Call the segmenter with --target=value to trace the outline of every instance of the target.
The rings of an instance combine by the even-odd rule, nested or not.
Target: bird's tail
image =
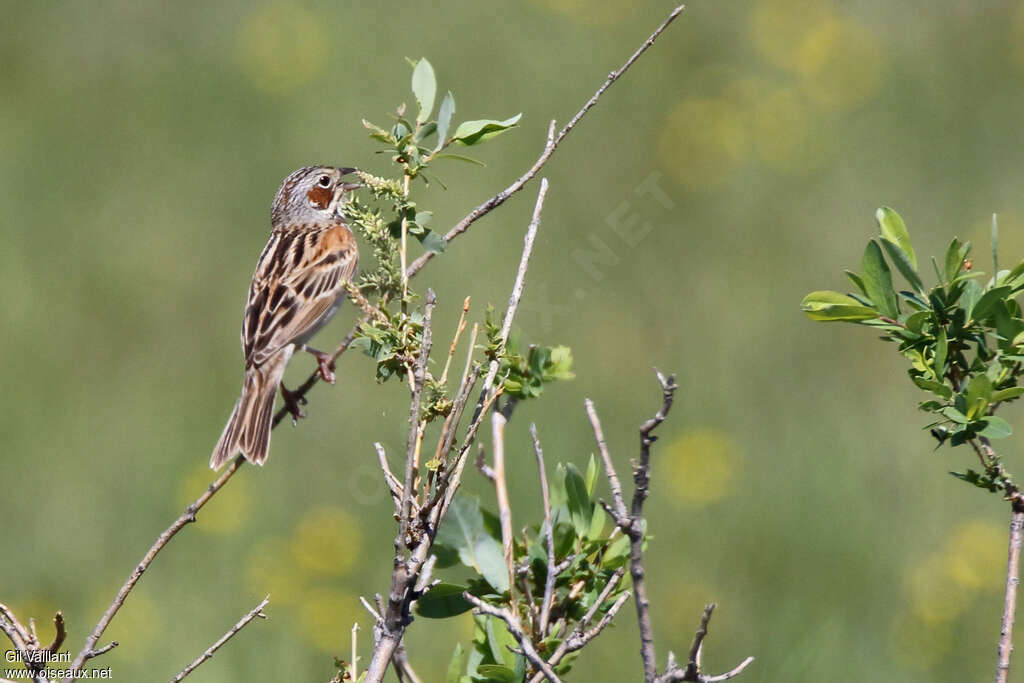
[[[242,392],[212,454],[210,467],[217,471],[240,451],[251,463],[261,465],[266,461],[268,454],[275,396],[288,360],[291,355],[291,347],[287,347],[260,366],[251,366],[246,370]]]

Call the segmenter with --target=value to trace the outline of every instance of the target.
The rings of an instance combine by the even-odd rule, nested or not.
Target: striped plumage
[[[347,192],[358,185],[342,183],[341,177],[352,170],[321,166],[299,169],[285,180],[273,203],[271,236],[259,259],[250,288],[241,333],[245,364],[245,377],[241,395],[211,457],[211,467],[218,469],[240,451],[252,463],[263,464],[267,458],[275,396],[286,366],[296,348],[303,349],[311,337],[330,320],[344,299],[346,283],[355,275],[358,257],[355,240],[340,211]]]

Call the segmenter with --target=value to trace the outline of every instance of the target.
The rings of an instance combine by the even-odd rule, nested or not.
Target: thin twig
[[[458,325],[449,348],[449,353],[442,373],[438,383],[443,385],[446,382],[449,369],[455,353],[459,339],[466,326],[466,318],[470,305],[471,297],[467,296],[464,300]]]
[[[1010,657],[1013,647],[1012,640],[1017,598],[1017,591],[1019,580],[1019,567],[1021,547],[1024,542],[1024,506],[1016,500],[1012,505],[1004,602],[1004,608],[1001,623],[1001,632],[998,648],[998,662],[995,683],[1005,683],[1008,677],[1010,664]]]
[[[466,600],[473,604],[478,614],[483,614],[498,618],[504,621],[509,632],[518,643],[525,657],[552,683],[561,683],[559,678],[548,664],[536,651],[529,638],[524,632],[517,616],[513,613],[506,609],[496,607],[485,602],[470,593],[466,592],[462,594]]]
[[[649,49],[661,34],[676,18],[684,9],[684,5],[679,5],[669,15],[619,69],[611,72],[603,83],[583,106],[555,136],[553,120],[549,128],[547,142],[541,154],[531,168],[505,189],[475,208],[446,233],[445,242],[450,242],[479,219],[492,211],[525,186],[549,160],[560,143],[575,127],[587,112],[593,107],[604,92],[623,75],[644,52]],[[433,258],[434,254],[428,251],[415,260],[409,267],[407,271],[410,277],[416,273]]]
[[[401,482],[392,472],[388,463],[386,453],[383,447],[379,442],[375,442],[374,446],[378,456],[379,464],[383,472],[385,481],[391,495],[395,504],[396,513],[400,514],[403,491]]]
[[[130,574],[128,578],[119,590],[114,600],[87,638],[83,647],[74,660],[70,668],[72,673],[64,680],[70,682],[86,660],[103,653],[94,647],[135,586],[157,555],[182,528],[195,521],[198,512],[230,479],[246,461],[244,456],[238,455],[220,475],[197,499],[187,506],[183,512],[156,540]]]
[[[675,393],[678,388],[673,375],[667,377],[655,370],[662,393],[662,402],[658,411],[640,427],[640,457],[633,467],[634,490],[631,508],[627,511],[619,482],[596,411],[592,401],[586,400],[586,408],[603,461],[613,497],[613,506],[601,501],[604,508],[618,526],[630,539],[630,552],[629,567],[633,585],[638,623],[641,641],[641,654],[645,683],[669,683],[673,681],[694,681],[698,683],[710,683],[727,680],[740,673],[754,658],[749,657],[731,671],[717,676],[707,676],[700,672],[700,651],[714,605],[707,606],[690,651],[687,667],[682,669],[676,664],[674,655],[670,652],[665,673],[658,676],[650,607],[646,589],[643,550],[645,533],[643,515],[643,507],[649,491],[650,479],[650,448],[656,439],[653,432],[666,418],[673,404]]]
[[[515,584],[513,533],[511,519],[511,510],[507,487],[504,451],[504,430],[506,423],[506,419],[501,413],[496,411],[492,415],[493,470],[496,499],[499,512],[499,520],[502,537],[503,553],[507,569],[511,596],[512,588]]]
[[[530,432],[538,465],[545,524],[545,544],[547,552],[547,568],[544,593],[539,621],[539,633],[541,637],[546,637],[557,574],[555,570],[556,560],[555,556],[549,490],[543,453],[535,424],[531,423]]]
[[[215,652],[253,620],[257,618],[266,619],[263,609],[269,602],[269,594],[253,609],[244,616],[232,627],[195,660],[172,679],[170,683],[176,683],[180,681],[205,662],[213,657]]]
[[[524,238],[524,246],[516,276],[510,296],[500,332],[500,347],[504,350],[525,286],[525,280],[537,232],[539,228],[542,209],[548,188],[547,178],[542,178],[535,205],[532,218]],[[482,413],[483,406],[490,393],[500,366],[500,360],[497,353],[488,366],[488,370],[477,404],[473,418],[474,423]]]

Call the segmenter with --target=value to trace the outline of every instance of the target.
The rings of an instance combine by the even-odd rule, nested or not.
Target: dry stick
[[[444,241],[449,242],[465,231],[476,221],[502,204],[533,178],[548,161],[561,141],[570,133],[588,111],[595,105],[602,94],[629,69],[636,60],[645,52],[684,9],[685,5],[679,5],[669,15],[619,69],[611,72],[605,81],[584,105],[558,133],[554,138],[549,131],[548,142],[533,166],[507,188],[474,209],[446,233]],[[409,267],[407,272],[410,277],[416,273],[433,258],[434,254],[427,252],[415,260]]]
[[[503,552],[508,574],[510,597],[515,585],[515,576],[513,550],[513,533],[511,519],[511,509],[507,489],[504,450],[504,430],[506,423],[506,419],[498,410],[492,413],[493,478],[497,503],[499,511],[499,520],[502,534]]]
[[[641,639],[641,653],[646,681],[652,681],[657,675],[653,631],[646,588],[643,560],[643,543],[642,514],[649,487],[649,473],[650,445],[654,440],[650,433],[664,420],[672,404],[674,393],[677,387],[672,376],[668,380],[658,371],[657,376],[663,392],[663,405],[656,415],[645,423],[641,428],[641,459],[634,472],[635,487],[630,517],[626,520],[620,517],[618,521],[622,529],[630,538],[631,551],[630,556],[630,572],[633,583],[638,623]],[[590,405],[589,412],[597,419]]]
[[[542,177],[531,221],[524,239],[524,246],[516,276],[500,332],[500,345],[503,349],[507,341],[516,312],[525,287],[525,280],[539,224],[544,201],[548,190],[548,180]],[[500,359],[496,356],[490,363],[484,384],[479,397],[473,417],[474,422],[482,415],[483,406],[488,397],[500,366]],[[553,132],[553,121],[549,131],[549,143]]]
[[[466,592],[462,596],[476,607],[476,614],[483,614],[501,619],[504,621],[510,634],[517,640],[524,655],[551,683],[561,683],[559,678],[548,664],[537,652],[533,646],[530,639],[524,632],[517,616],[505,608],[499,608],[484,602],[470,593]]]
[[[1007,480],[1004,484],[1005,495],[1011,504],[1011,516],[1004,600],[1004,608],[1001,621],[1001,628],[997,651],[998,659],[995,679],[996,683],[1005,683],[1008,677],[1013,644],[1012,640],[1015,617],[1019,576],[1019,561],[1022,543],[1024,543],[1024,496],[1016,485]],[[985,470],[1001,474],[1001,466],[989,439],[983,437],[969,440]]]
[[[531,423],[530,431],[538,464],[545,523],[545,543],[547,551],[547,569],[544,593],[539,621],[539,634],[542,638],[546,637],[556,579],[555,564],[555,558],[549,490],[543,453],[535,424]]]
[[[998,665],[995,679],[996,683],[1005,683],[1008,677],[1010,662],[1010,657],[1013,647],[1012,638],[1016,607],[1019,578],[1019,563],[1021,548],[1024,541],[1024,507],[1019,500],[1015,500],[1012,504],[1005,593],[1004,608],[1001,623],[1001,634],[998,646]]]
[[[634,492],[631,509],[627,512],[621,488],[594,405],[590,400],[586,400],[586,408],[606,471],[613,497],[613,506],[601,501],[602,505],[618,526],[630,539],[630,572],[633,583],[638,624],[641,637],[641,653],[645,683],[670,683],[674,681],[694,681],[700,683],[710,683],[727,680],[743,671],[754,659],[749,657],[731,671],[718,676],[704,676],[699,670],[700,645],[707,632],[707,623],[713,608],[706,609],[685,670],[676,664],[674,655],[670,652],[665,673],[659,677],[657,670],[649,601],[647,597],[643,559],[643,506],[649,492],[650,476],[650,448],[656,439],[653,432],[665,419],[672,406],[678,386],[673,376],[667,377],[655,370],[662,393],[662,403],[657,413],[640,427],[641,452],[639,461],[634,464]]]
[[[449,348],[449,353],[442,373],[438,383],[443,385],[446,382],[449,369],[456,350],[459,339],[466,326],[466,318],[470,305],[471,297],[467,296],[464,300],[458,325]]]
[[[85,661],[108,651],[117,645],[116,641],[103,648],[96,649],[96,644],[138,581],[157,555],[180,530],[190,523],[196,521],[196,515],[202,508],[231,478],[246,461],[240,454],[197,499],[187,506],[183,512],[156,540],[131,573],[91,633],[70,667],[72,674],[63,680],[70,681],[75,677],[74,672],[81,669]],[[319,378],[319,371],[314,371],[308,379],[293,392],[300,400],[315,385]],[[349,347],[358,329],[358,325],[342,341],[331,356],[332,360],[337,360]],[[275,415],[272,428],[276,427],[287,413],[283,408]]]
[[[176,683],[182,680],[205,662],[213,657],[215,652],[253,620],[257,618],[266,619],[267,617],[262,610],[269,602],[269,594],[257,606],[244,616],[228,631],[215,642],[201,655],[171,680],[170,683]]]
[[[712,676],[706,676],[700,673],[702,665],[701,660],[704,640],[708,633],[708,628],[711,617],[716,605],[712,603],[706,605],[689,651],[687,665],[685,669],[679,667],[673,653],[669,653],[668,664],[666,673],[658,679],[659,683],[672,683],[676,681],[691,681],[699,683],[717,683],[731,679],[741,673],[755,658],[748,657],[731,670],[723,674]]]

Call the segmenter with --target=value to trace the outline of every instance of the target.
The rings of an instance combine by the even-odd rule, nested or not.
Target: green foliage
[[[987,441],[1009,437],[1013,431],[1008,422],[994,413],[1002,404],[1014,401],[1024,394],[1020,381],[1024,370],[1024,317],[1016,297],[1024,288],[1024,261],[1011,270],[1000,271],[983,286],[969,258],[971,245],[954,238],[947,248],[942,269],[933,259],[937,283],[927,290],[917,269],[917,260],[907,228],[897,212],[885,206],[875,213],[881,236],[868,242],[859,273],[846,272],[858,291],[847,294],[828,290],[809,293],[802,302],[803,311],[813,320],[851,322],[880,330],[883,340],[896,343],[898,352],[911,363],[907,373],[914,384],[931,396],[919,404],[920,409],[931,414],[934,420],[928,427],[940,444],[971,445],[976,451],[986,471],[954,473],[960,479],[992,491],[1007,490],[1014,485]],[[892,263],[911,289],[897,292],[888,262]],[[996,233],[993,228],[993,251],[995,255]]]
[[[564,346],[551,347],[530,345],[523,356],[519,349],[520,345],[518,335],[511,335],[505,344],[501,344],[501,328],[494,319],[494,309],[489,305],[485,318],[485,330],[487,337],[486,356],[490,359],[497,358],[500,362],[498,376],[503,378],[503,385],[507,395],[523,399],[540,397],[546,384],[555,381],[573,379],[571,348]]]
[[[422,314],[407,309],[418,297],[404,277],[403,266],[408,262],[407,237],[415,238],[425,252],[442,253],[447,245],[443,234],[431,230],[432,211],[421,208],[410,196],[413,179],[428,180],[427,170],[435,160],[452,159],[483,165],[478,160],[443,151],[455,142],[465,146],[481,144],[518,125],[521,114],[502,121],[489,119],[462,122],[449,137],[456,109],[454,97],[449,90],[440,103],[436,119],[432,119],[437,92],[436,76],[430,62],[424,58],[411,62],[413,69],[411,87],[418,109],[415,120],[407,119],[404,104],[393,114],[394,122],[388,129],[364,120],[363,124],[382,147],[380,151],[389,154],[399,176],[392,178],[379,177],[362,171],[357,172],[371,201],[353,195],[343,209],[351,225],[372,250],[372,267],[364,268],[355,284],[365,298],[375,300],[376,317],[360,327],[352,345],[376,360],[376,380],[383,382],[396,376],[404,380],[413,368],[420,349],[423,326]],[[545,382],[571,378],[571,353],[567,347],[531,347],[521,356],[516,341],[501,349],[496,342],[486,350],[490,358],[499,357],[502,363],[498,381],[508,395],[524,398],[539,396]],[[427,371],[424,416],[429,420],[449,414],[452,404],[446,389]]]
[[[540,655],[551,654],[595,601],[616,570],[627,564],[630,542],[610,521],[593,494],[598,470],[592,456],[585,476],[573,464],[559,465],[551,485],[551,514],[557,575],[550,620],[565,619],[565,626],[557,634],[543,639],[535,633],[549,567],[546,540],[546,522],[528,527],[522,537],[514,540],[513,565],[516,569],[516,585],[510,586],[502,546],[500,526],[496,515],[482,508],[475,497],[458,494],[434,542],[438,569],[461,564],[474,572],[464,584],[440,583],[418,601],[416,609],[421,617],[442,618],[463,614],[472,607],[461,595],[466,591],[487,602],[516,610],[527,634],[531,636]],[[525,660],[509,651],[509,646],[517,646],[501,620],[477,614],[472,645],[463,672],[461,647],[454,652],[447,680],[468,683],[523,681],[527,669]],[[600,614],[609,609],[624,589],[619,586],[600,608]],[[571,669],[574,657],[568,656],[555,669],[562,675]]]

